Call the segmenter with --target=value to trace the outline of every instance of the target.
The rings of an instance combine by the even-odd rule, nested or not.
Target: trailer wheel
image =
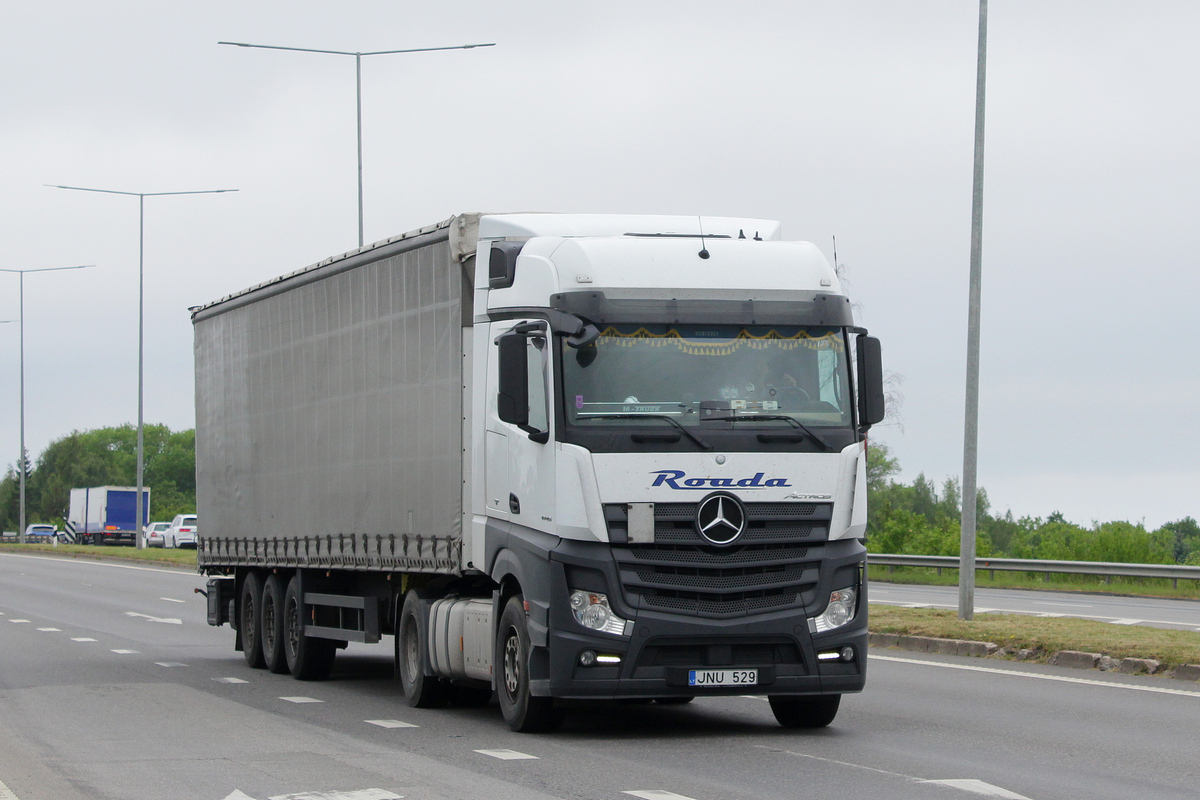
[[[239,628],[245,661],[252,668],[258,669],[265,666],[261,636],[262,620],[261,616],[262,580],[258,573],[252,571],[247,573],[243,581],[239,604]]]
[[[446,698],[446,687],[439,678],[425,674],[424,669],[428,644],[422,625],[418,606],[420,601],[415,592],[411,592],[397,602],[403,603],[396,627],[397,632],[394,638],[395,658],[395,673],[400,682],[407,704],[412,707],[427,708],[442,704]]]
[[[496,667],[498,699],[505,721],[514,732],[547,732],[556,729],[561,723],[565,714],[562,708],[555,708],[553,699],[548,697],[535,697],[530,694],[529,675],[530,646],[523,597],[518,595],[509,599],[501,616],[496,643],[496,650],[493,662]]]
[[[286,587],[282,577],[277,573],[272,573],[266,580],[261,597],[260,612],[261,640],[261,648],[265,665],[273,674],[284,674],[289,671],[284,642],[284,612]]]
[[[828,726],[835,718],[839,708],[841,695],[823,695],[806,697],[788,696],[772,696],[768,698],[773,713],[780,725],[789,728],[818,728]]]
[[[286,663],[293,677],[299,680],[322,680],[328,677],[331,671],[337,647],[336,641],[304,635],[305,621],[298,573],[289,580],[284,599],[284,617],[283,634]]]

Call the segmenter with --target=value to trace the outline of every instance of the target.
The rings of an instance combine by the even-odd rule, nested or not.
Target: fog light
[[[845,625],[854,618],[856,611],[856,590],[851,588],[832,591],[827,608],[821,615],[809,619],[808,624],[810,633],[817,633],[835,629]]]
[[[579,590],[574,590],[570,596],[569,602],[573,616],[583,626],[593,630],[620,635],[625,634],[628,622],[612,612],[606,594]]]
[[[595,652],[588,650],[584,650],[579,657],[579,662],[581,666],[588,667],[592,666],[597,660],[597,656]]]
[[[849,646],[846,646],[840,649],[840,659],[844,662],[848,663],[854,661],[854,652],[853,648]]]

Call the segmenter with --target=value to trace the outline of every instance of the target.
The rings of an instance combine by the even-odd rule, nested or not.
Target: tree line
[[[1124,521],[1092,522],[1089,527],[1071,523],[1056,511],[1046,518],[1024,516],[1016,519],[1010,510],[1001,515],[992,514],[985,489],[978,488],[977,511],[977,556],[982,557],[1116,562],[1131,563],[1200,565],[1200,524],[1191,516],[1167,523],[1155,530],[1147,530],[1143,524]],[[959,556],[961,508],[961,489],[957,478],[948,478],[939,489],[921,473],[910,485],[892,480],[901,468],[886,446],[872,442],[868,455],[868,496],[869,500],[868,551],[878,553]]]
[[[69,508],[69,493],[72,488],[107,486],[136,486],[137,430],[133,424],[73,433],[51,443],[33,465],[27,461],[26,498],[26,523],[49,523],[62,528]],[[152,520],[170,520],[178,513],[195,513],[195,431],[190,429],[173,433],[166,425],[143,425],[144,485],[150,488],[150,516]],[[19,525],[19,472],[11,465],[0,482],[0,530],[15,531]]]

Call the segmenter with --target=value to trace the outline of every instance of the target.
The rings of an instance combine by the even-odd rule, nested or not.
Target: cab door
[[[553,338],[545,321],[528,321],[493,323],[493,341],[497,351],[496,431],[488,431],[489,459],[493,447],[499,450],[501,433],[508,450],[507,497],[503,499],[510,520],[515,524],[550,533],[554,532],[555,476],[552,400],[553,396]],[[489,465],[489,511],[495,498],[492,490]]]

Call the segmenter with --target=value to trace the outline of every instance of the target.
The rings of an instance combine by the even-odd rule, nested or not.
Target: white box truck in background
[[[136,520],[137,487],[103,486],[87,488],[74,488],[70,490],[69,509],[66,525],[68,535],[78,544],[136,544],[137,529]],[[143,487],[143,527],[149,522],[150,489]]]
[[[313,265],[195,310],[198,512],[206,519],[198,549],[199,569],[209,575],[209,623],[232,623],[247,663],[307,679],[326,677],[338,646],[392,636],[398,681],[408,704],[485,703],[495,690],[503,716],[514,731],[552,730],[573,701],[619,698],[685,702],[697,696],[762,693],[783,726],[823,726],[834,720],[841,696],[864,688],[866,662],[866,432],[884,413],[879,343],[856,325],[834,270],[811,243],[781,241],[777,221],[729,218],[528,214],[463,215]]]

